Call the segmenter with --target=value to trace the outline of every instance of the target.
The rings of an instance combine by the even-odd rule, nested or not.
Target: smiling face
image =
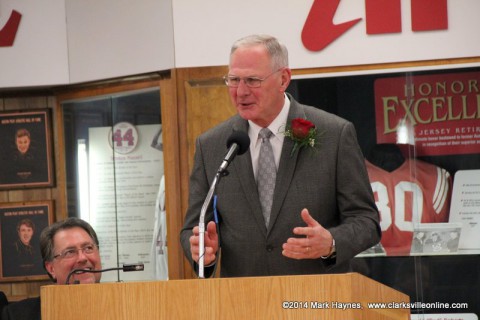
[[[291,72],[288,67],[283,68],[278,71],[272,69],[272,64],[271,59],[266,49],[263,45],[253,45],[249,46],[240,47],[231,54],[230,61],[229,76],[234,76],[242,78],[249,77],[266,78],[258,88],[251,88],[246,85],[244,81],[240,81],[239,87],[229,87],[229,93],[232,101],[241,117],[247,120],[250,120],[262,127],[267,127],[276,117],[280,112],[284,103],[284,93],[290,81]]]
[[[69,258],[60,256],[44,263],[47,270],[56,280],[57,284],[65,284],[68,274],[75,269],[84,269],[101,270],[101,261],[98,249],[95,249],[93,253],[87,254],[82,250],[78,250],[74,256]],[[62,254],[66,250],[83,248],[89,245],[95,245],[95,242],[84,229],[77,227],[67,229],[63,229],[57,232],[53,238],[54,256]],[[85,273],[81,274],[70,276],[69,283],[76,281],[80,283],[95,283],[100,282],[101,274],[99,273]]]

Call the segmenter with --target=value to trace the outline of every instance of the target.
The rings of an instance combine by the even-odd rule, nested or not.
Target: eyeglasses
[[[58,258],[63,259],[70,259],[74,258],[78,256],[78,252],[81,251],[86,255],[90,255],[96,252],[98,248],[99,247],[95,244],[88,244],[80,248],[70,248],[66,249],[59,254],[58,254],[53,257],[54,259]]]
[[[274,74],[284,69],[285,68],[280,68],[263,78],[253,77],[245,77],[243,78],[231,75],[227,75],[223,77],[225,83],[228,87],[237,88],[242,80],[244,81],[247,87],[252,88],[257,88],[261,86],[262,82]]]

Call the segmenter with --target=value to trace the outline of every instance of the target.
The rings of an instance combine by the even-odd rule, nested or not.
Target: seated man
[[[70,272],[75,269],[82,269],[101,270],[101,260],[99,252],[99,244],[97,236],[92,227],[86,222],[77,218],[68,218],[68,219],[54,223],[43,230],[40,236],[40,242],[43,264],[50,278],[57,284],[66,284],[67,278]],[[23,300],[6,306],[2,312],[1,320],[30,319],[41,319],[40,301],[40,297],[36,297]],[[72,275],[68,283],[100,283],[101,273],[83,273]]]

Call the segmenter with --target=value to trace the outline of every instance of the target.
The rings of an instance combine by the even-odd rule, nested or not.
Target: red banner
[[[375,104],[377,143],[402,143],[415,144],[418,156],[480,153],[480,72],[429,75],[376,79],[375,84]]]

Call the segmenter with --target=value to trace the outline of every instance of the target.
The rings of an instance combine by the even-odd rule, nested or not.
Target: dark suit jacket
[[[36,298],[30,298],[26,299],[16,302],[11,303],[3,309],[1,316],[1,320],[41,320],[40,297]]]
[[[378,213],[361,151],[357,143],[355,129],[351,123],[334,115],[315,108],[299,104],[289,95],[291,103],[288,122],[295,118],[306,118],[316,125],[318,133],[316,150],[304,148],[290,155],[294,144],[289,138],[285,138],[279,165],[269,228],[265,228],[249,151],[233,160],[228,169],[229,175],[222,178],[216,189],[218,195],[217,208],[220,216],[221,248],[221,277],[334,273],[351,271],[349,260],[357,254],[379,242],[381,236]],[[189,240],[192,228],[197,225],[202,205],[217,170],[226,152],[226,140],[234,130],[248,131],[248,122],[237,115],[199,136],[196,142],[195,160],[190,180],[189,206],[181,234],[181,240],[186,256],[192,264]],[[296,260],[282,256],[282,244],[293,235],[293,227],[306,226],[300,215],[302,208],[307,208],[314,219],[331,232],[336,242],[337,257],[333,262],[324,259]]]
[[[8,301],[6,296],[3,291],[0,291],[0,319],[2,319],[1,316],[3,308],[8,305]]]

